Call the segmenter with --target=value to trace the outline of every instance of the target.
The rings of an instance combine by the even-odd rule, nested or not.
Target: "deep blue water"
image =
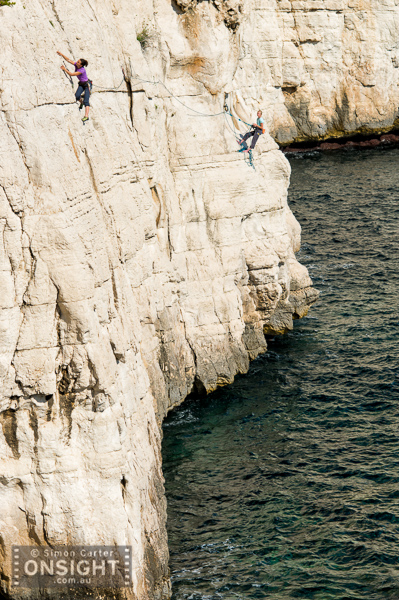
[[[174,600],[250,600],[258,598],[320,600],[386,600],[399,598],[399,281],[399,150],[383,151],[369,150],[292,160],[292,175],[289,202],[302,227],[302,247],[298,260],[307,265],[315,285],[322,295],[307,317],[295,323],[295,330],[270,344],[268,352],[253,363],[248,374],[207,397],[187,401],[165,420],[163,450],[168,506],[168,525]]]

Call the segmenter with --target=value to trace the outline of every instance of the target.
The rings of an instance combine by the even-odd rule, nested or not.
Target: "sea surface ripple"
[[[270,344],[268,352],[253,363],[248,374],[207,397],[191,399],[170,414],[164,424],[163,460],[168,504],[168,527],[174,600],[252,600],[257,598],[320,600],[386,600],[399,598],[399,265],[398,225],[399,221],[399,150],[383,151],[370,150],[291,160],[292,172],[289,202],[302,227],[302,248],[297,258],[306,265],[321,296],[306,318],[295,323],[294,331]]]

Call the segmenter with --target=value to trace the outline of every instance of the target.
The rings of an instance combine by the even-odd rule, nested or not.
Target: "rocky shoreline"
[[[367,149],[381,147],[385,148],[390,147],[395,147],[399,145],[399,134],[393,133],[385,133],[378,136],[368,137],[355,136],[351,138],[345,138],[340,140],[332,139],[324,141],[319,143],[315,142],[314,144],[304,142],[296,145],[284,146],[280,148],[283,153],[288,156],[293,155],[314,153],[315,152],[328,152],[340,150],[363,149]]]

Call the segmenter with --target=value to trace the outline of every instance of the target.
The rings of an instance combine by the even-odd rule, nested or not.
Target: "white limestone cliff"
[[[265,110],[270,133],[281,145],[298,141],[386,131],[399,125],[399,7],[397,0],[248,0],[242,3],[246,16],[240,28],[241,52],[238,70],[234,82],[247,99],[260,104]],[[252,71],[252,79],[247,75]]]
[[[16,598],[40,596],[37,590],[19,591],[10,587],[12,544],[127,544],[133,547],[133,586],[124,597],[142,599],[167,598],[170,590],[162,472],[160,420],[194,389],[210,391],[246,371],[250,360],[266,349],[265,334],[290,330],[293,318],[302,317],[316,297],[306,270],[295,259],[301,231],[287,204],[289,165],[268,133],[259,140],[255,154],[255,172],[238,152],[235,134],[243,124],[223,114],[224,95],[237,118],[252,122],[257,106],[264,108],[269,127],[275,139],[319,135],[335,125],[336,89],[329,83],[343,79],[335,63],[328,63],[331,24],[356,20],[337,44],[354,58],[364,47],[352,40],[361,33],[357,3],[278,2],[263,0],[214,0],[210,2],[157,0],[16,0],[15,6],[0,8],[0,457],[0,579],[2,593]],[[89,123],[83,127],[69,82],[61,72],[56,50],[89,60],[89,73],[95,84]],[[377,88],[362,81],[383,125],[394,103],[394,87],[385,85],[386,103],[377,103]],[[383,23],[384,15],[396,16],[393,2],[364,7],[364,23]],[[347,89],[348,119],[363,115]],[[385,81],[397,72],[385,67]],[[348,56],[339,64],[350,70]],[[384,60],[388,50],[378,41]],[[299,102],[288,103],[289,93]],[[333,43],[332,57],[340,53]]]

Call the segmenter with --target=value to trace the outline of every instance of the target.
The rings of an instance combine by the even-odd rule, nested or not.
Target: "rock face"
[[[0,90],[0,455],[0,526],[1,588],[4,595],[36,597],[36,590],[20,592],[10,586],[12,544],[127,544],[133,547],[133,585],[126,597],[142,600],[168,597],[170,591],[159,427],[164,414],[194,390],[212,390],[247,370],[249,361],[267,348],[264,333],[281,333],[292,327],[292,319],[303,316],[316,297],[307,272],[295,259],[301,231],[286,202],[290,168],[272,138],[281,143],[390,128],[398,117],[399,9],[395,0],[87,0],[17,1],[15,6],[0,7],[1,59]],[[81,124],[70,85],[59,70],[58,49],[76,58],[87,57],[94,84],[91,118],[86,127]],[[270,131],[257,142],[254,171],[237,152],[236,136],[260,105]],[[223,112],[225,101],[234,118]]]
[[[245,95],[257,100],[266,111],[270,134],[280,143],[334,137],[357,133],[369,134],[375,131],[384,131],[398,125],[399,87],[399,6],[397,0],[253,0],[244,3],[247,18],[243,20],[240,65],[235,81],[240,89],[246,87]],[[246,76],[252,68],[253,74],[252,81]],[[241,78],[240,71],[246,74]]]
[[[240,24],[243,1],[173,2],[166,0],[31,0],[0,8],[1,58],[0,91],[0,442],[0,529],[1,591],[9,597],[39,597],[38,590],[19,591],[10,585],[12,544],[127,544],[133,547],[133,585],[125,597],[143,600],[169,597],[168,555],[165,525],[166,513],[160,455],[160,424],[164,414],[195,389],[211,391],[247,370],[249,361],[267,348],[264,333],[281,333],[292,327],[292,319],[303,316],[317,296],[305,268],[296,261],[294,253],[299,249],[300,229],[287,204],[289,165],[268,133],[257,144],[254,171],[237,152],[236,136],[242,123],[223,112],[224,97],[238,118],[252,120],[258,97],[266,97],[265,81],[244,61]],[[57,49],[75,58],[86,57],[95,86],[89,123],[83,127],[69,81],[61,72]]]
[[[286,202],[290,168],[272,138],[281,143],[391,128],[398,115],[399,9],[395,0],[88,0],[16,1],[16,6],[0,6],[1,60],[0,89],[0,455],[0,523],[1,591],[8,596],[38,597],[36,590],[20,592],[10,586],[12,544],[127,544],[133,547],[133,585],[126,597],[142,600],[168,597],[170,591],[159,427],[164,414],[194,390],[212,390],[247,370],[249,361],[267,348],[264,333],[281,333],[292,327],[292,319],[303,316],[316,297],[306,270],[295,259],[301,231]],[[90,122],[82,127],[68,79],[61,74],[56,50],[89,60],[89,73],[95,84]],[[270,131],[257,142],[254,171],[237,152],[236,136],[261,105]],[[223,113],[224,102],[235,116]]]

